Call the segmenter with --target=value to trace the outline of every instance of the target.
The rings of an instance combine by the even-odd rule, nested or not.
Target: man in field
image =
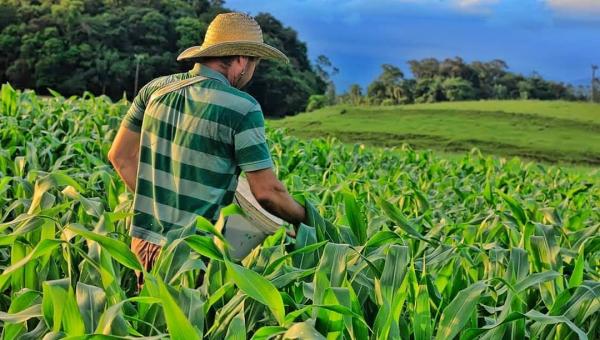
[[[195,67],[187,73],[175,74],[154,79],[141,89],[124,119],[107,156],[120,176],[134,195],[134,215],[131,226],[132,248],[147,270],[151,268],[161,248],[168,239],[177,237],[201,215],[214,223],[218,217],[220,209],[232,202],[240,172],[245,172],[253,195],[266,210],[295,225],[305,220],[305,208],[292,199],[273,171],[273,165],[265,138],[264,119],[260,106],[254,98],[241,90],[250,80],[261,57],[288,62],[287,58],[282,52],[264,43],[260,27],[252,17],[238,13],[219,14],[209,26],[202,46],[190,47],[178,56],[178,60],[190,59],[196,62]]]

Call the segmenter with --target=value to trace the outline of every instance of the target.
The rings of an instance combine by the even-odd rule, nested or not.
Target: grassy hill
[[[335,136],[346,142],[356,142],[382,146],[395,146],[407,143],[416,148],[425,148],[447,152],[465,151],[477,146],[485,153],[509,156],[517,156],[551,162],[567,162],[600,165],[600,105],[587,103],[556,101],[472,101],[383,107],[355,106],[335,106],[278,120],[270,120],[267,126],[288,128],[291,134],[306,138],[326,136]]]

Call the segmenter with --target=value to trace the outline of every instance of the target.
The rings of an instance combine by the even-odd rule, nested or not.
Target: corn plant
[[[234,205],[222,209],[220,218],[214,225],[200,217],[179,238],[169,240],[152,270],[146,273],[129,248],[128,224],[132,196],[107,162],[106,155],[128,103],[95,96],[40,98],[30,91],[19,92],[4,84],[0,92],[0,322],[2,339],[122,338],[229,339],[600,339],[600,185],[596,179],[551,166],[484,156],[475,149],[456,162],[439,158],[428,151],[416,151],[407,146],[397,149],[372,149],[359,145],[345,145],[332,138],[304,141],[286,135],[284,130],[268,130],[268,138],[278,174],[290,191],[306,207],[308,222],[300,226],[294,239],[287,236],[284,228],[269,237],[240,262],[229,256],[230,247],[221,232],[226,217],[244,212]],[[134,270],[144,271],[144,289],[137,293]]]

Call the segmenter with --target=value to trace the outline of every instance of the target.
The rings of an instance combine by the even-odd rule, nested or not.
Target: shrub
[[[326,106],[328,98],[324,95],[311,95],[308,100],[308,105],[307,103],[306,110],[307,112],[311,112],[317,110]]]

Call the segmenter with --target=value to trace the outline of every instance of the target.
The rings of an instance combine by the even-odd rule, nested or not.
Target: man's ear
[[[249,62],[249,58],[246,56],[238,56],[238,59],[237,59],[240,64],[241,67],[242,65],[242,69],[245,69],[247,66]]]

